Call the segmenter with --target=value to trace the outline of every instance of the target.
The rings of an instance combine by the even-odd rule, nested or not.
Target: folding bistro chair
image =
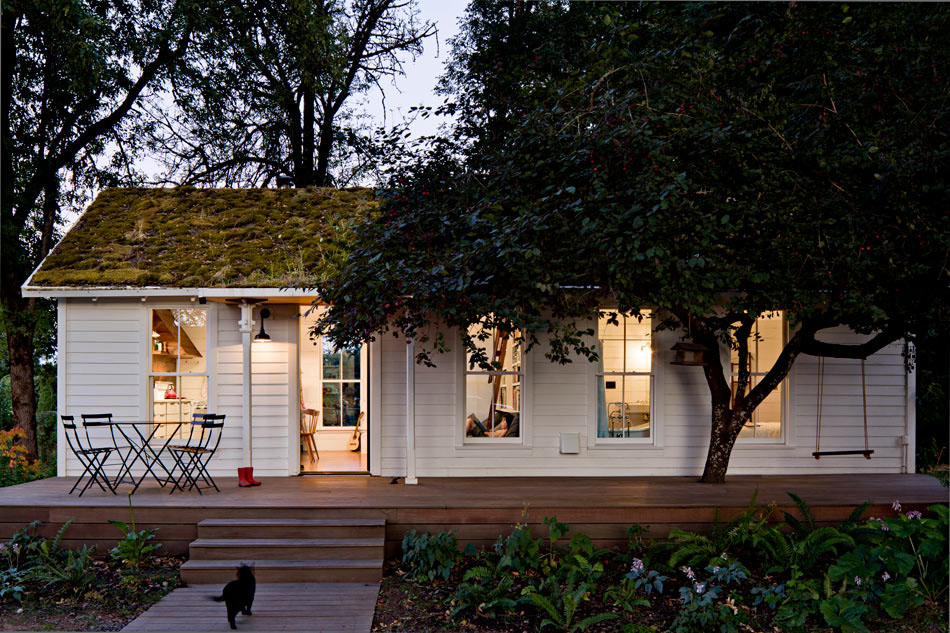
[[[102,469],[106,461],[115,449],[111,447],[93,447],[86,430],[86,445],[84,446],[73,416],[61,416],[68,445],[70,449],[84,467],[83,472],[68,494],[72,494],[79,485],[84,477],[88,475],[89,479],[80,491],[79,497],[94,483],[104,491],[108,490],[115,494],[115,489]]]
[[[128,444],[126,440],[119,441],[121,437],[117,439],[116,432],[116,427],[112,423],[112,413],[100,413],[98,414],[82,414],[83,427],[86,433],[87,440],[89,440],[89,434],[88,429],[91,427],[108,427],[110,432],[113,444],[112,448],[120,460],[121,466],[118,473],[114,479],[114,484],[118,485],[128,473],[131,466],[129,458],[133,452],[133,447]]]
[[[224,414],[193,414],[187,443],[183,445],[173,445],[167,446],[175,461],[172,472],[181,471],[169,494],[177,489],[184,491],[194,488],[201,494],[202,488],[212,488],[220,492],[213,479],[207,471],[207,465],[220,443],[225,416]],[[200,479],[205,486],[199,484]],[[187,482],[187,488],[182,484]]]

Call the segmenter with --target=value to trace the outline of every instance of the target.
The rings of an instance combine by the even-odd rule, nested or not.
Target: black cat
[[[242,565],[237,571],[237,580],[229,582],[224,588],[221,596],[211,597],[212,600],[219,602],[226,601],[227,613],[227,618],[231,629],[236,629],[235,617],[239,611],[248,616],[252,615],[251,609],[256,589],[256,581],[251,567],[247,565]]]

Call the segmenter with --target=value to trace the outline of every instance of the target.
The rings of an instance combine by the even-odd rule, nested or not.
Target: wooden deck
[[[379,583],[325,583],[321,584],[258,584],[251,616],[238,615],[235,620],[239,631],[319,631],[323,633],[368,633],[371,629],[379,587]],[[176,589],[121,630],[130,632],[147,631],[184,631],[197,632],[230,631],[224,604],[211,601],[209,597],[221,594],[221,587],[213,588],[206,585]]]
[[[734,476],[724,485],[699,484],[694,478],[425,478],[415,487],[366,476],[332,476],[265,478],[261,487],[238,489],[235,478],[218,478],[222,493],[169,493],[156,486],[143,486],[133,497],[137,528],[159,528],[158,538],[171,553],[184,553],[197,535],[197,522],[211,518],[386,518],[386,554],[396,556],[402,536],[409,530],[456,529],[460,542],[487,546],[526,514],[528,523],[539,526],[545,517],[554,516],[603,544],[624,542],[627,528],[634,522],[650,526],[650,536],[664,537],[672,527],[705,530],[717,519],[727,519],[745,510],[756,491],[758,504],[776,503],[779,509],[794,509],[786,491],[797,493],[811,506],[820,522],[839,522],[864,500],[874,502],[869,512],[875,515],[893,514],[890,503],[899,499],[906,509],[924,509],[931,503],[948,503],[948,493],[935,478],[922,475]],[[52,478],[0,489],[0,539],[33,520],[44,521],[43,533],[52,533],[68,519],[75,520],[65,535],[66,544],[97,544],[100,550],[111,547],[119,533],[107,520],[129,521],[128,497],[91,490],[81,497],[67,495],[74,478]]]

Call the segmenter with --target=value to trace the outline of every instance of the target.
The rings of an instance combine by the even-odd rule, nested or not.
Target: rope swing
[[[817,460],[824,456],[834,456],[863,455],[866,459],[870,460],[874,450],[869,449],[869,442],[866,387],[865,370],[865,359],[861,359],[861,377],[863,410],[864,450],[846,450],[822,451],[820,446],[824,370],[824,357],[819,356],[818,362],[819,376],[817,411],[816,449],[812,454]]]

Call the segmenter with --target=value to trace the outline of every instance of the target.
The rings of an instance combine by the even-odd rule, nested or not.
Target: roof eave
[[[90,286],[86,287],[52,286],[28,286],[29,281],[20,288],[23,297],[61,298],[78,297],[132,297],[137,298],[170,296],[181,297],[216,298],[233,298],[256,297],[262,298],[279,297],[317,297],[316,290],[304,288],[259,288],[245,287],[223,288],[204,288],[144,287]]]

